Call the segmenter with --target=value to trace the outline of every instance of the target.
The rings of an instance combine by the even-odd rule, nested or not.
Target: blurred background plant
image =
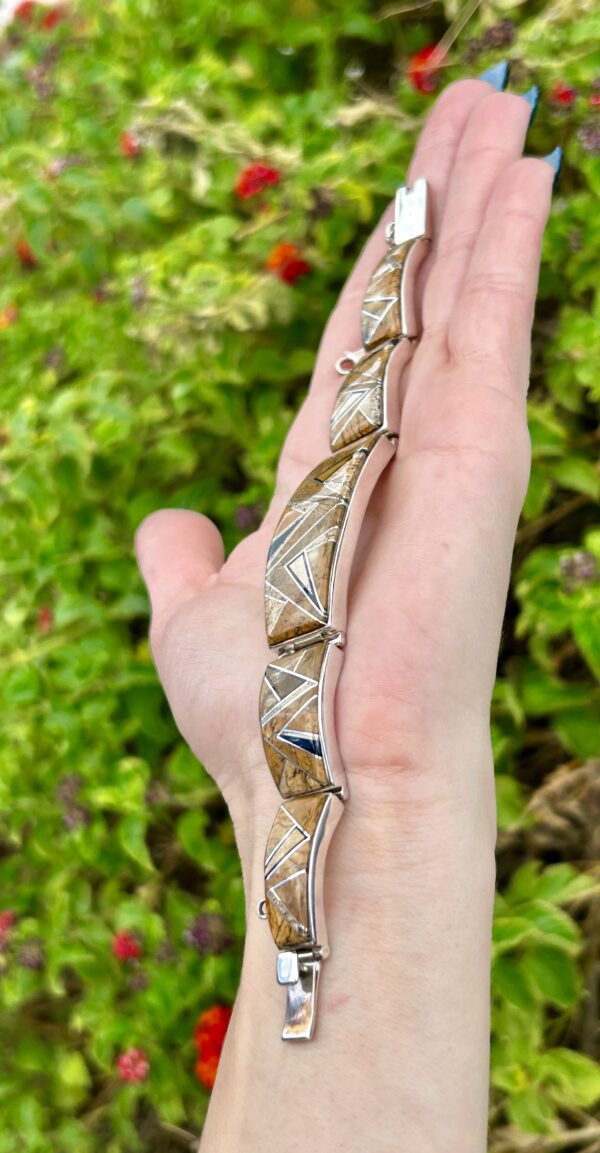
[[[200,1131],[238,977],[244,920],[242,888],[231,828],[214,785],[178,738],[154,674],[147,641],[147,605],[132,556],[132,534],[143,515],[163,505],[186,505],[216,517],[229,547],[257,524],[270,492],[279,445],[306,387],[323,323],[359,248],[403,174],[421,121],[440,85],[509,57],[516,91],[538,82],[544,95],[528,148],[543,155],[561,142],[567,159],[547,236],[534,340],[530,410],[534,465],[517,546],[493,715],[499,810],[499,892],[495,934],[491,1150],[600,1150],[598,1003],[600,999],[600,659],[598,401],[600,214],[600,12],[588,0],[481,0],[461,9],[454,0],[385,4],[361,0],[249,0],[226,6],[211,0],[85,0],[60,7],[20,2],[0,39],[0,178],[2,277],[0,285],[2,533],[2,739],[0,755],[0,1153],[123,1153],[191,1148]]]

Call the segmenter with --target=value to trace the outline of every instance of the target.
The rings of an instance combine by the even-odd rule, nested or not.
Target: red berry
[[[37,627],[40,632],[45,633],[49,632],[51,630],[53,623],[53,612],[51,607],[47,605],[42,605],[39,610],[37,618]]]
[[[415,90],[427,94],[434,92],[437,87],[439,76],[439,68],[442,62],[444,53],[435,44],[427,46],[412,56],[409,61],[407,74],[409,82]]]
[[[16,919],[16,915],[13,910],[9,909],[0,912],[0,937],[5,936],[15,923]]]
[[[295,259],[287,262],[280,272],[280,278],[285,282],[289,284],[294,284],[296,280],[306,275],[310,272],[310,265],[304,259]]]
[[[308,262],[301,256],[300,251],[294,243],[288,242],[283,242],[274,247],[267,260],[267,268],[287,284],[294,284],[296,280],[310,272],[311,268]]]
[[[63,8],[59,6],[48,8],[41,21],[41,27],[46,31],[51,30],[61,21],[65,18],[65,12]]]
[[[31,23],[33,16],[38,5],[34,0],[22,0],[22,2],[18,4],[14,12],[14,19],[15,19],[27,24]]]
[[[142,1082],[146,1079],[150,1069],[150,1063],[144,1050],[135,1047],[131,1047],[123,1052],[117,1059],[117,1066],[121,1080],[126,1082],[137,1083]]]
[[[268,186],[278,184],[281,178],[280,172],[276,169],[263,163],[256,162],[246,167],[238,176],[235,187],[235,192],[240,199],[248,199],[260,193]]]
[[[202,1013],[199,1018],[194,1033],[198,1054],[195,1069],[198,1079],[209,1089],[213,1088],[222,1049],[232,1013],[232,1008],[216,1004]]]
[[[28,242],[25,238],[20,238],[16,245],[16,253],[23,267],[30,269],[37,267],[38,262],[36,257]]]
[[[551,97],[554,102],[562,106],[569,107],[575,103],[577,95],[576,89],[562,81],[555,81],[551,90]]]
[[[218,1056],[213,1055],[205,1059],[198,1058],[195,1064],[195,1071],[198,1079],[207,1089],[212,1089],[214,1085],[218,1068],[219,1060]]]
[[[600,92],[593,92],[589,98],[589,104],[591,108],[596,109],[600,108]]]
[[[139,156],[141,152],[141,143],[137,135],[130,130],[126,130],[121,135],[119,143],[121,152],[125,156],[134,158]]]
[[[137,960],[142,956],[142,948],[138,939],[127,931],[123,930],[115,934],[112,941],[112,950],[115,957],[120,961]]]

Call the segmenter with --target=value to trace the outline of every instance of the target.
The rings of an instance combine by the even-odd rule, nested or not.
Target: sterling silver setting
[[[376,483],[397,449],[400,419],[400,378],[412,355],[419,332],[414,290],[416,274],[427,251],[430,229],[427,183],[421,178],[410,188],[402,186],[396,193],[393,221],[385,228],[388,252],[372,274],[361,309],[362,349],[341,355],[335,368],[344,377],[331,415],[332,455],[315,468],[293,494],[276,528],[268,558],[265,591],[266,635],[274,657],[265,672],[260,698],[259,718],[267,763],[282,799],[268,839],[265,857],[265,890],[257,905],[258,917],[268,921],[277,949],[276,981],[287,990],[283,1040],[309,1040],[314,1036],[318,988],[322,964],[329,953],[323,896],[326,852],[350,794],[335,735],[334,714],[335,693],[344,655],[348,588],[353,559],[366,509]]]

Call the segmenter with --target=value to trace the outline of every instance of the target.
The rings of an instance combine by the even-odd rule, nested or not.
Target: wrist
[[[355,891],[362,895],[364,914],[381,900],[382,890],[407,871],[440,860],[445,869],[450,856],[454,868],[463,870],[468,881],[472,869],[474,853],[480,862],[488,861],[492,877],[496,833],[494,777],[489,727],[473,724],[459,732],[439,733],[433,723],[427,735],[405,741],[395,762],[389,756],[381,767],[370,766],[361,773],[356,767],[348,777],[349,796],[329,849],[325,871],[327,909],[335,908]],[[265,763],[250,802],[240,803],[237,811],[242,815],[235,821],[245,880],[249,920],[255,919],[257,905],[264,895],[264,864],[265,848],[281,799],[272,783]]]
[[[330,849],[325,878],[325,909],[332,954],[322,965],[317,1033],[310,1043],[280,1041],[286,993],[275,978],[277,952],[266,924],[256,916],[256,902],[263,896],[263,847],[278,800],[274,794],[270,812],[256,821],[254,854],[248,880],[249,918],[242,982],[208,1120],[203,1153],[220,1153],[235,1147],[247,1153],[277,1153],[278,1127],[298,1125],[297,1144],[285,1142],[286,1150],[372,1148],[374,1117],[377,1121],[378,1153],[484,1152],[486,1140],[489,1009],[489,954],[494,881],[492,824],[489,811],[490,769],[464,754],[459,763],[443,765],[447,783],[441,784],[439,764],[420,775],[399,774],[396,794],[356,782]],[[256,1067],[261,1067],[261,1084],[257,1090]]]

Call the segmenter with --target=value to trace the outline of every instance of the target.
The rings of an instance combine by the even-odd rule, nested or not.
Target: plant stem
[[[186,1130],[165,1121],[159,1121],[160,1128],[185,1144],[191,1149],[197,1146],[200,1138],[194,1134]]]
[[[548,527],[552,526],[590,502],[590,496],[579,494],[571,500],[562,504],[545,515],[534,520],[522,526],[516,536],[516,545],[520,544],[525,540],[541,533]]]
[[[531,1145],[525,1146],[510,1143],[499,1145],[493,1148],[489,1153],[560,1153],[564,1150],[574,1148],[583,1144],[587,1145],[591,1141],[600,1141],[600,1125],[595,1125],[576,1130],[572,1130],[556,1136],[546,1136],[535,1140]],[[592,1153],[589,1149],[585,1153]]]

